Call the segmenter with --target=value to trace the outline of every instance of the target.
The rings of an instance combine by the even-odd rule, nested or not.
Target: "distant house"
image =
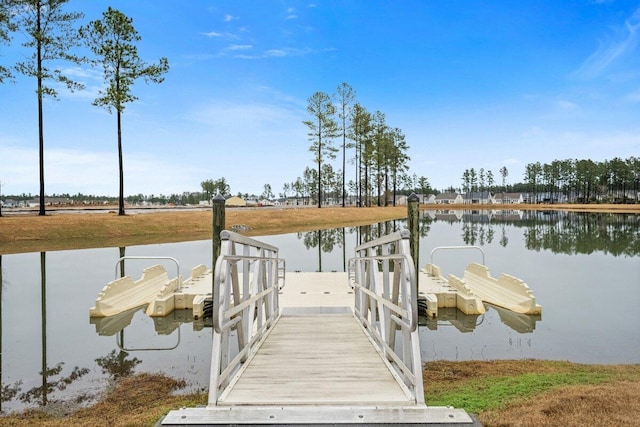
[[[464,199],[460,194],[454,193],[442,193],[435,196],[435,204],[464,204]]]
[[[45,197],[45,206],[56,206],[67,205],[73,202],[69,198],[61,197]],[[39,207],[40,203],[39,197],[35,197],[27,203],[29,207]]]
[[[494,203],[494,199],[491,193],[487,191],[481,192],[466,192],[463,198],[465,204],[487,204]]]
[[[497,193],[494,197],[493,203],[502,204],[521,204],[525,202],[525,199],[523,193]]]
[[[423,194],[417,194],[419,201],[420,204],[431,204],[435,203],[435,196],[432,194],[426,196]],[[407,205],[408,203],[408,197],[410,196],[404,195],[397,195],[396,198],[396,205]]]
[[[245,207],[247,206],[247,202],[243,199],[237,196],[233,196],[225,200],[225,205],[231,207]]]

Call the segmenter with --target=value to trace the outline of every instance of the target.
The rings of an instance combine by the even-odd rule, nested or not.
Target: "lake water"
[[[456,310],[443,310],[437,320],[421,319],[420,334],[423,360],[515,359],[526,358],[556,359],[584,363],[640,363],[640,214],[582,214],[558,212],[512,212],[427,212],[421,219],[420,266],[430,262],[432,249],[439,246],[479,245],[486,254],[486,264],[495,278],[502,272],[521,278],[530,286],[542,308],[542,316],[522,316],[489,307],[485,315],[466,316]],[[189,242],[131,247],[1,255],[0,336],[2,411],[55,403],[62,400],[91,401],[112,379],[136,372],[161,372],[188,381],[187,392],[208,387],[212,331],[205,321],[194,321],[187,310],[162,319],[151,319],[139,310],[119,317],[90,322],[88,312],[101,288],[116,276],[115,263],[124,249],[126,255],[171,256],[179,260],[183,277],[196,264],[211,266],[211,241]],[[343,271],[356,243],[406,226],[405,220],[368,226],[257,238],[278,247],[289,271]],[[467,263],[481,260],[478,253],[436,252],[432,260],[446,273],[461,275]],[[149,261],[127,261],[126,272],[136,279]],[[172,277],[176,266],[165,264]]]

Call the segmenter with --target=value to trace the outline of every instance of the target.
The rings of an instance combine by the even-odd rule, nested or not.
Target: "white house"
[[[464,204],[464,199],[460,194],[454,193],[441,193],[435,196],[435,204]]]
[[[524,203],[524,197],[523,193],[496,193],[494,197],[493,203],[500,204],[520,204]]]
[[[431,194],[427,196],[426,196],[422,194],[417,194],[419,201],[420,204],[431,204],[435,203],[435,195]],[[408,203],[408,196],[406,195],[397,195],[396,198],[396,205],[407,205]]]
[[[487,191],[481,192],[469,192],[465,193],[464,197],[464,204],[487,204],[494,203],[494,199],[491,193]]]

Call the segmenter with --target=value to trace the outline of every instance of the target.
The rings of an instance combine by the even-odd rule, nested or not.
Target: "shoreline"
[[[129,209],[126,215],[119,217],[111,207],[100,207],[98,211],[94,209],[83,210],[65,209],[53,210],[44,216],[37,215],[37,210],[7,214],[0,217],[0,254],[9,254],[109,247],[130,246],[212,239],[212,208],[161,208]],[[355,226],[406,218],[407,205],[382,207],[279,207],[227,208],[225,215],[225,228],[231,229],[236,226],[243,230],[242,234],[249,236],[269,235],[312,231],[320,229]],[[430,205],[420,205],[420,211],[435,210],[491,210],[564,211],[619,214],[640,214],[640,204],[630,205],[457,205]]]

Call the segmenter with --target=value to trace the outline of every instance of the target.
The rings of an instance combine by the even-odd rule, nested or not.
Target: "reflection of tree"
[[[344,246],[344,236],[343,229],[327,229],[323,230],[319,230],[305,233],[298,233],[298,239],[302,238],[305,246],[308,249],[318,247],[318,271],[322,272],[322,252],[329,253],[333,251],[335,245],[340,245]]]
[[[419,234],[421,238],[426,238],[431,228],[431,224],[433,220],[430,216],[425,216],[420,219],[419,224]]]
[[[323,252],[328,253],[332,252],[335,245],[344,245],[344,239],[342,229],[327,229],[323,230],[319,230],[303,233],[298,233],[298,239],[302,238],[304,244],[307,249],[320,247]]]
[[[492,243],[495,233],[492,223],[488,222],[477,222],[472,219],[468,220],[463,220],[462,227],[462,240],[468,245],[483,245]],[[503,227],[503,233],[505,231]],[[508,242],[507,238],[506,242]]]
[[[477,224],[469,222],[464,222],[462,225],[462,238],[465,243],[469,245],[475,245],[477,240],[477,228],[478,230]]]
[[[502,247],[506,247],[508,244],[509,240],[507,236],[506,229],[505,225],[503,223],[501,228],[502,234],[502,236],[499,242]]]
[[[42,407],[48,403],[48,396],[51,392],[64,390],[72,383],[89,372],[89,369],[85,368],[74,367],[73,371],[68,376],[55,379],[51,378],[60,374],[62,371],[64,363],[60,362],[54,368],[47,368],[44,372],[40,372],[41,376],[46,379],[41,386],[35,387],[19,395],[19,399],[23,402],[28,403],[38,402]]]
[[[601,252],[618,256],[640,256],[640,214],[624,214],[556,211],[519,211],[507,212],[491,217],[486,213],[466,212],[461,219],[462,237],[465,243],[470,245],[490,243],[495,239],[495,224],[501,225],[500,245],[507,246],[509,241],[506,231],[506,225],[525,229],[523,236],[527,250],[550,250],[554,253],[575,254],[590,254],[596,252]],[[452,223],[451,216],[436,217],[435,221],[444,221]]]
[[[110,379],[115,380],[133,375],[136,366],[143,361],[135,357],[128,359],[129,353],[125,351],[116,352],[116,350],[113,350],[107,355],[96,359],[96,363],[102,368],[102,372],[110,376]]]
[[[14,399],[21,389],[22,381],[18,381],[12,385],[2,385],[0,389],[0,402],[5,403],[3,402],[8,402]]]
[[[21,380],[11,385],[5,385],[2,381],[2,337],[3,333],[2,312],[2,295],[5,283],[4,280],[2,262],[2,256],[0,253],[0,412],[2,409],[2,403],[12,401],[20,391],[22,382]]]
[[[640,214],[619,214],[572,212],[529,212],[520,225],[525,227],[524,238],[527,249],[536,251],[545,250],[550,250],[554,253],[575,254],[590,254],[598,251],[616,256],[627,256],[632,257],[640,254]]]

